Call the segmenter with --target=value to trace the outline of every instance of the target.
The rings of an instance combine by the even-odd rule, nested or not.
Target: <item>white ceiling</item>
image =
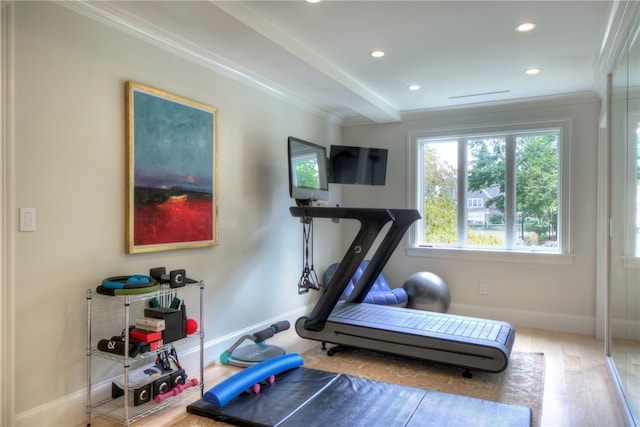
[[[596,66],[612,1],[483,1],[324,1],[315,4],[299,1],[147,1],[83,2],[80,7],[109,20],[130,31],[135,31],[175,47],[182,52],[237,78],[339,118],[362,116],[377,122],[398,121],[403,112],[590,91],[597,91]],[[516,33],[515,25],[530,20],[538,24],[531,33]],[[374,60],[368,55],[372,49],[384,49],[385,58]],[[537,76],[527,76],[524,70],[535,66],[543,70]],[[409,83],[418,83],[422,88],[414,93],[406,89]]]

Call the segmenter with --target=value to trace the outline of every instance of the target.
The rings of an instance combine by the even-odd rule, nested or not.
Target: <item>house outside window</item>
[[[467,207],[472,209],[473,208],[480,208],[484,207],[484,202],[482,198],[471,198],[471,197],[467,199]]]
[[[454,248],[467,250],[560,253],[568,253],[568,199],[569,178],[570,162],[569,151],[571,127],[569,120],[517,125],[508,125],[474,129],[463,129],[441,132],[420,132],[410,135],[412,171],[410,184],[413,206],[420,211],[422,218],[413,228],[410,245],[415,248]]]

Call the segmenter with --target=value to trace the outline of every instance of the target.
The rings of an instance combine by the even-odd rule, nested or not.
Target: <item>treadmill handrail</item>
[[[348,300],[354,302],[362,302],[405,233],[412,223],[421,218],[419,212],[414,209],[395,209],[303,207],[291,207],[290,211],[293,217],[310,218],[338,218],[358,220],[361,224],[360,229],[343,258],[330,282],[325,285],[323,292],[304,324],[305,329],[318,331],[322,330],[330,314],[334,309],[346,287],[383,228],[388,223],[392,221],[391,226],[356,285]]]

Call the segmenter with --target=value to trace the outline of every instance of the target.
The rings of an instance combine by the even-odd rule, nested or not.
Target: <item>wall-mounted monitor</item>
[[[293,137],[288,137],[289,193],[291,198],[295,199],[298,204],[307,204],[311,201],[321,200],[326,201],[329,197],[327,159],[326,148],[316,144]]]
[[[386,179],[386,172],[388,149],[345,146],[331,145],[330,156],[330,183],[372,185],[385,185]]]

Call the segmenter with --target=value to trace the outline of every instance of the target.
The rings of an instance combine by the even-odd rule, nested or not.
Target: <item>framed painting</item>
[[[218,244],[217,185],[217,143],[218,109],[210,106],[134,82],[126,82],[126,135],[127,157],[126,234],[126,249],[128,253],[137,253],[214,246]]]

